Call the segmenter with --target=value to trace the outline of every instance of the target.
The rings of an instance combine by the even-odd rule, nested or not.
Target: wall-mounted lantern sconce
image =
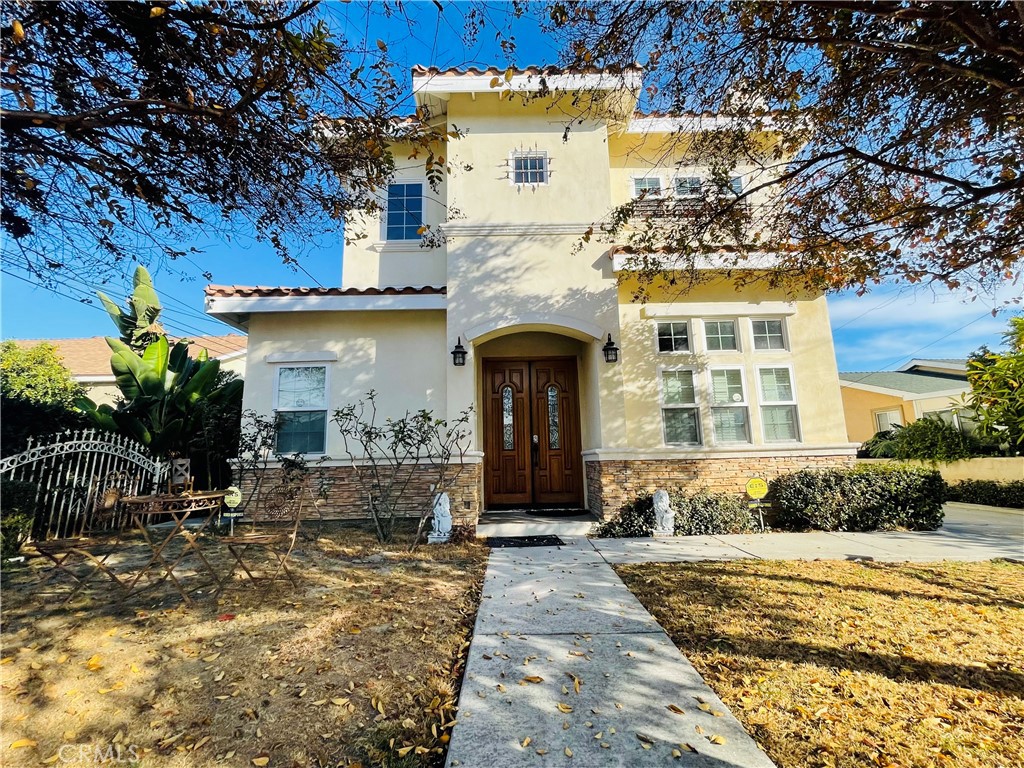
[[[619,349],[612,340],[611,334],[609,333],[607,342],[605,344],[602,349],[606,363],[614,363],[618,362],[619,354]]]
[[[452,349],[451,353],[454,366],[466,366],[467,351],[461,343],[461,336],[458,338],[456,346]]]

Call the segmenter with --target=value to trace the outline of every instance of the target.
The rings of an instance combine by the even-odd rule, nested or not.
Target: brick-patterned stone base
[[[369,518],[364,490],[357,479],[356,470],[353,466],[330,466],[321,468],[311,467],[307,483],[315,495],[319,487],[324,488],[324,500],[318,505],[322,519],[364,519]],[[454,485],[448,490],[451,500],[451,509],[454,525],[475,525],[482,508],[482,464],[474,463],[451,467],[451,476],[455,476]],[[432,493],[430,485],[436,482],[438,472],[428,465],[415,465],[403,470],[413,472],[404,495],[405,509],[399,511],[415,517],[424,503],[428,503]],[[280,468],[269,468],[265,471],[264,488],[269,488],[280,482],[281,472]],[[254,481],[250,478],[241,485],[244,499],[248,499]],[[253,510],[252,514],[259,518],[260,510]]]
[[[835,456],[806,456],[792,455],[772,457],[630,460],[586,461],[586,476],[589,510],[602,519],[614,517],[621,507],[643,493],[650,493],[660,488],[704,489],[714,492],[743,494],[747,479],[754,477],[760,477],[770,481],[777,476],[801,469],[852,466],[855,458],[852,454]]]

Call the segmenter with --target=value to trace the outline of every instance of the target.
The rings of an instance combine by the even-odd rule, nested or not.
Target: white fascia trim
[[[322,362],[334,362],[338,360],[338,356],[337,352],[329,351],[320,351],[316,352],[294,352],[270,353],[265,356],[265,363],[289,363]]]
[[[579,74],[523,74],[515,75],[507,83],[503,75],[445,75],[437,74],[417,75],[412,78],[412,90],[414,95],[433,94],[443,98],[454,93],[499,93],[504,91],[523,92],[540,91],[542,79],[548,89],[554,91],[572,91],[638,89],[642,86],[642,75],[636,71],[616,75],[599,73]],[[497,87],[492,87],[491,82],[496,76],[501,84]]]
[[[775,122],[771,117],[741,118],[721,116],[686,116],[641,117],[632,119],[626,129],[626,133],[635,134],[660,133],[677,133],[682,132],[691,133],[712,131],[742,127],[753,129],[769,130],[775,127]]]
[[[876,386],[857,382],[853,382],[840,378],[840,388],[850,388],[875,393],[899,397],[907,401],[921,400],[939,397],[952,397],[961,395],[969,390],[969,386],[965,381],[963,387],[926,393],[914,393],[895,389]]]
[[[767,318],[796,315],[797,307],[795,302],[772,301],[756,302],[709,302],[691,303],[681,301],[677,303],[665,304],[651,303],[641,309],[641,316],[645,318],[660,319],[687,317],[745,317]],[[757,350],[784,352],[787,350]]]
[[[443,310],[447,308],[446,296],[442,294],[425,295],[373,296],[309,296],[269,297],[209,297],[206,302],[206,313],[216,315],[231,313],[257,313],[337,311],[398,311],[421,310]]]
[[[241,349],[233,352],[215,356],[215,360],[216,359],[223,362],[233,360],[246,355],[247,353],[247,349]]]
[[[900,372],[905,372],[916,366],[949,371],[955,373],[965,373],[967,369],[966,363],[949,363],[925,359],[913,359],[896,370]]]
[[[467,341],[476,342],[499,330],[506,330],[510,333],[518,332],[517,328],[521,326],[545,326],[575,331],[590,340],[602,340],[606,333],[600,326],[578,318],[550,313],[521,313],[513,315],[502,315],[467,329],[463,335]]]
[[[689,448],[679,446],[665,449],[635,449],[623,448],[593,449],[585,450],[582,454],[584,461],[663,460],[680,459],[680,460],[772,458],[780,456],[813,457],[836,456],[854,456],[860,445],[856,443],[848,443],[829,445],[808,445],[797,443],[781,443],[779,444],[721,448],[717,449],[700,446]]]
[[[478,223],[464,222],[445,222],[440,225],[441,232],[446,236],[474,236],[485,235],[520,236],[542,234],[566,234],[577,235],[585,233],[593,224],[588,222],[544,223],[500,223],[482,222]]]
[[[780,258],[778,254],[766,252],[751,252],[741,263],[734,263],[725,257],[713,255],[698,257],[695,261],[695,267],[700,270],[758,270],[771,269],[779,266]],[[612,256],[613,272],[637,270],[637,260],[642,258],[647,262],[660,268],[671,270],[675,268],[674,261],[671,256],[655,254],[644,255],[621,253],[617,253]]]
[[[73,380],[79,383],[96,385],[107,384],[112,384],[116,383],[116,376],[112,375],[72,375]]]

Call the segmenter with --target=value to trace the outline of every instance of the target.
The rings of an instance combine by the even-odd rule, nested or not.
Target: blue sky
[[[991,309],[1022,295],[1021,286],[1006,286],[994,297],[971,299],[973,295],[940,289],[882,286],[862,297],[850,294],[829,297],[839,370],[871,371],[894,368],[913,357],[961,357],[984,343],[995,348],[1006,322],[1005,316],[991,317]],[[218,232],[196,233],[192,243],[205,253],[192,264],[176,264],[174,268],[192,276],[186,280],[168,270],[154,269],[154,279],[165,306],[163,320],[170,332],[179,335],[222,334],[232,330],[203,314],[203,270],[211,271],[215,283],[258,285],[339,285],[341,274],[341,239],[336,235],[325,236],[317,242],[292,243],[301,257],[301,271],[281,264],[270,247],[256,242],[244,232],[233,233],[230,243]],[[463,12],[469,7],[447,5],[443,14],[430,2],[408,4],[408,14],[413,23],[368,13],[367,4],[330,2],[323,11],[330,26],[358,46],[375,52],[377,38],[387,42],[392,58],[403,66],[408,83],[408,68],[415,64],[432,64],[441,67],[503,65],[510,63],[498,47],[493,26],[480,31],[473,42],[465,40]],[[0,284],[0,337],[5,338],[55,338],[111,334],[114,327],[98,303],[84,304],[97,287],[70,275],[55,293],[5,273]],[[559,52],[555,41],[541,34],[535,18],[517,20],[512,30],[518,48],[513,61],[517,66],[554,63]],[[131,270],[102,288],[116,300],[122,299],[131,285]],[[504,6],[493,2],[493,22],[501,23]]]

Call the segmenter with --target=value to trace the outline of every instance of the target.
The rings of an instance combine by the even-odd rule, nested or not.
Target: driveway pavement
[[[946,523],[939,531],[922,533],[791,533],[663,539],[603,540],[568,538],[564,547],[495,549],[490,556],[447,761],[449,768],[489,768],[550,765],[596,768],[675,764],[705,768],[770,768],[774,766],[610,567],[614,563],[753,558],[788,559],[869,559],[887,561],[978,560],[996,558],[1024,559],[1024,516],[965,505],[947,505]]]

